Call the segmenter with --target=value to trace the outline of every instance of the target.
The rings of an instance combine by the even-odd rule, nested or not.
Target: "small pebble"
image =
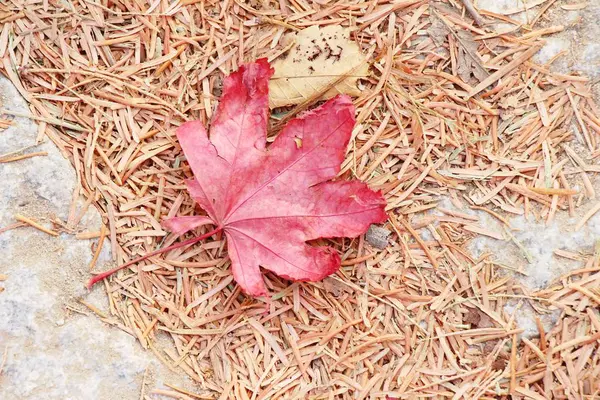
[[[385,249],[388,244],[388,238],[392,232],[387,229],[376,225],[371,225],[368,230],[366,234],[366,239],[368,243],[375,247],[379,249]]]

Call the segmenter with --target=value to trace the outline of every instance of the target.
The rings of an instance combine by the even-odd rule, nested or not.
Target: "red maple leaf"
[[[224,80],[223,94],[211,125],[209,138],[201,121],[188,122],[178,128],[177,136],[195,177],[186,181],[188,190],[195,201],[207,212],[208,216],[189,216],[172,218],[162,223],[173,232],[180,235],[202,225],[213,224],[218,228],[206,234],[144,256],[144,258],[201,240],[219,231],[225,232],[234,278],[246,293],[256,296],[265,295],[266,291],[260,268],[261,266],[284,278],[299,281],[317,281],[333,273],[340,267],[340,257],[333,248],[312,246],[306,243],[317,238],[355,237],[365,232],[370,224],[386,221],[385,202],[381,194],[370,190],[365,183],[357,181],[331,181],[339,172],[354,125],[354,108],[349,97],[339,96],[289,122],[271,145],[266,145],[268,118],[268,81],[273,72],[266,59],[242,66]],[[107,275],[102,273],[90,281],[90,286]],[[138,259],[118,268],[133,264]]]

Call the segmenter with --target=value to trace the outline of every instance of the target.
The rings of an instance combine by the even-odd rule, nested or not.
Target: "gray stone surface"
[[[184,376],[175,377],[149,352],[144,351],[134,338],[126,333],[103,323],[86,309],[77,299],[87,294],[85,301],[106,310],[106,296],[101,286],[88,296],[83,284],[89,277],[88,268],[92,255],[90,240],[77,240],[74,235],[62,234],[58,237],[53,237],[30,227],[20,227],[0,234],[0,274],[8,275],[8,279],[0,284],[5,290],[0,293],[0,363],[6,351],[6,360],[0,376],[0,400],[45,399],[139,399],[144,370],[148,367],[152,389],[163,380],[179,385]],[[75,171],[52,143],[46,142],[26,151],[47,151],[49,156],[32,158],[0,165],[0,228],[13,224],[15,214],[26,215],[50,227],[50,221],[56,218],[66,221],[76,183]],[[36,144],[37,124],[26,118],[16,118],[12,127],[0,133],[0,156]],[[5,109],[28,114],[28,106],[8,81],[0,78],[0,102]],[[79,231],[98,231],[101,222],[98,212],[91,207],[78,227]],[[105,245],[101,254],[99,264],[109,259],[109,246]]]
[[[486,252],[493,252],[495,261],[510,268],[518,268],[522,273],[515,273],[515,277],[525,287],[532,291],[544,288],[567,271],[583,267],[583,263],[553,256],[553,252],[560,249],[575,252],[592,253],[600,234],[600,215],[593,216],[584,227],[578,231],[573,228],[581,218],[598,200],[591,200],[576,209],[576,217],[572,218],[565,212],[558,213],[554,221],[547,225],[542,221],[518,217],[510,219],[516,241],[501,242],[490,238],[480,237],[471,242],[470,248],[476,256]],[[600,26],[597,21],[600,17],[600,0],[585,1],[556,1],[539,19],[534,29],[563,26],[563,31],[544,37],[545,45],[534,57],[535,61],[541,64],[547,64],[554,57],[563,54],[550,64],[551,70],[561,73],[578,72],[596,81],[600,75]],[[536,17],[542,8],[550,0],[480,0],[476,3],[479,9],[503,14],[526,25]],[[526,303],[520,308],[515,307],[518,302],[509,302],[505,310],[510,314],[515,313],[517,325],[525,330],[524,336],[533,336],[538,333],[534,318],[535,312]],[[502,231],[502,225],[489,216],[478,213],[485,226],[493,230]],[[541,316],[545,326],[549,329],[558,317],[557,313]],[[587,3],[585,8],[574,10],[564,9],[562,5]],[[592,84],[592,90],[596,102],[600,101],[600,85]],[[598,176],[591,176],[597,194],[600,190],[600,181]],[[508,28],[515,25],[504,24],[496,29]],[[514,14],[514,10],[523,10],[526,3],[528,9]],[[516,246],[517,241],[521,247]]]
[[[392,232],[389,230],[380,226],[375,225],[371,225],[365,236],[368,243],[377,248],[381,249],[385,249],[388,244],[388,239]]]
[[[554,250],[566,250],[574,253],[591,254],[600,236],[600,214],[596,214],[579,230],[574,229],[580,218],[596,203],[592,201],[579,208],[577,217],[570,217],[567,212],[559,212],[554,220],[550,223],[521,216],[508,218],[511,226],[510,234],[514,237],[513,241],[506,232],[502,223],[485,212],[472,210],[465,208],[457,210],[478,217],[480,226],[494,232],[503,234],[506,240],[500,240],[480,235],[469,242],[468,249],[475,259],[491,253],[490,260],[494,261],[502,273],[511,274],[518,283],[530,293],[546,288],[567,272],[584,267],[584,263],[555,256]],[[560,309],[547,314],[539,314],[526,302],[516,299],[507,301],[505,311],[510,315],[514,315],[518,327],[524,329],[523,336],[530,338],[539,334],[535,319],[536,316],[540,318],[547,332],[552,328],[560,314]],[[443,200],[441,206],[448,209],[455,209],[450,200]],[[428,240],[433,239],[428,235],[422,238]],[[443,215],[438,211],[434,211],[434,215]],[[600,190],[600,185],[596,184],[596,190]]]
[[[564,30],[550,36],[543,36],[546,43],[539,53],[534,57],[536,61],[543,64],[559,53],[565,51],[565,54],[552,64],[552,69],[561,72],[577,71],[592,78],[600,76],[600,26],[597,21],[600,16],[600,1],[596,0],[586,1],[563,1],[554,3],[542,16],[534,27],[534,30],[549,27],[563,26]],[[536,18],[541,9],[550,0],[480,0],[476,3],[479,9],[503,14],[525,25]],[[571,10],[562,8],[563,5],[587,3],[586,8]],[[502,24],[498,29],[509,29],[515,25],[509,24]],[[528,10],[518,13],[514,13],[515,10],[523,10],[526,3]]]

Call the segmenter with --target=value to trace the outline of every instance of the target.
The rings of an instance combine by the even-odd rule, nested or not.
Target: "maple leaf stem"
[[[90,279],[86,286],[89,290],[98,282],[110,276],[116,272],[125,268],[154,256],[176,249],[186,246],[194,244],[211,236],[221,231],[223,228],[220,226],[215,229],[205,234],[180,242],[174,244],[164,248],[158,249],[121,265],[117,267],[99,274]]]

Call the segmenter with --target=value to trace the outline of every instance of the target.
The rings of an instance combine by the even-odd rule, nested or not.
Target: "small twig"
[[[472,17],[473,18],[477,25],[482,26],[486,25],[488,22],[481,15],[474,6],[471,0],[461,0],[466,9]]]
[[[87,130],[76,125],[60,120],[56,118],[46,118],[16,111],[14,110],[0,109],[0,114],[5,114],[18,117],[24,118],[28,118],[34,120],[48,123],[57,126],[59,126],[76,131],[82,132],[86,132]]]
[[[179,248],[196,243],[213,235],[221,231],[222,227],[219,227],[203,235],[189,239],[185,241],[177,243],[167,247],[153,251],[119,266],[107,271],[99,274],[89,280],[86,286],[89,290],[98,282],[110,276],[116,272],[130,266],[138,263],[151,257]]]
[[[8,157],[4,158],[0,157],[0,163],[7,163],[21,160],[34,157],[41,156],[46,156],[49,154],[45,151],[40,151],[42,152],[37,152],[16,156]]]
[[[399,235],[397,227],[397,222],[401,223],[404,227],[413,237],[422,249],[434,268],[436,269],[439,267],[439,263],[434,254],[416,231],[407,221],[402,218],[396,219],[394,215],[390,214],[390,220],[392,223],[392,225]]]
[[[58,236],[58,232],[55,231],[50,229],[46,228],[38,223],[27,217],[17,214],[14,218],[19,221],[29,225],[41,231],[53,236]]]
[[[95,266],[101,252],[103,246],[107,231],[106,227],[102,224],[101,228],[99,241],[98,241],[96,250],[95,251],[92,259],[89,266],[89,270],[92,271]]]
[[[580,230],[593,215],[600,211],[600,203],[598,203],[591,207],[588,211],[580,220],[576,225],[574,229],[576,231]]]
[[[2,228],[0,228],[0,234],[13,229],[25,226],[27,226],[27,224],[22,222],[16,222],[18,223],[11,224]]]
[[[499,69],[494,73],[480,83],[468,93],[468,97],[470,98],[474,96],[512,71],[524,62],[533,56],[542,46],[537,44],[526,50],[516,57],[510,62]]]

